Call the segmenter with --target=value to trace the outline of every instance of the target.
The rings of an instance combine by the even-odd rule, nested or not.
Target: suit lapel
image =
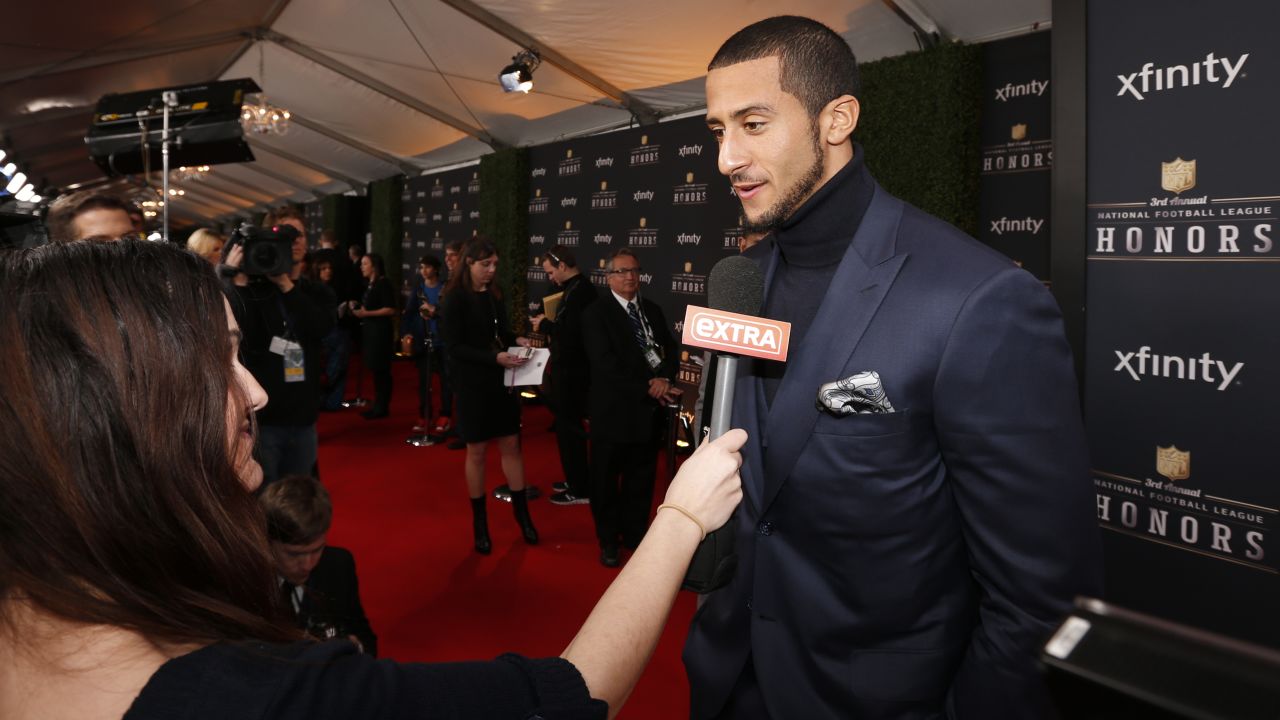
[[[818,418],[815,406],[819,385],[837,379],[888,292],[908,255],[894,255],[897,231],[904,205],[877,185],[870,205],[828,288],[809,331],[798,346],[793,347],[786,370],[765,420],[765,444],[769,448],[765,460],[761,510],[766,511],[786,481]]]

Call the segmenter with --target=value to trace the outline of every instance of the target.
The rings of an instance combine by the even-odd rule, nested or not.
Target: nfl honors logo
[[[1190,477],[1190,469],[1191,453],[1178,450],[1175,445],[1167,447],[1156,446],[1156,472],[1171,481],[1185,480]]]
[[[582,168],[582,159],[574,157],[574,152],[572,148],[566,148],[564,160],[560,161],[558,168],[558,174],[560,177],[576,175],[580,173]]]
[[[1011,132],[1011,139],[1014,141],[1021,141],[1026,139],[1027,131],[1027,124],[1023,123],[1012,125]]]
[[[1178,194],[1196,187],[1196,160],[1184,160],[1177,156],[1173,162],[1161,162],[1161,188],[1167,191]]]

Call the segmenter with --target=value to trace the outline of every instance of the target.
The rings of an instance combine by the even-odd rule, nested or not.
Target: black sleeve
[[[511,347],[515,345],[516,339],[516,335],[511,325],[504,301],[493,298],[494,309],[497,319],[497,327],[499,331],[499,335],[505,347]]]
[[[662,363],[655,372],[656,376],[665,378],[674,384],[679,364],[680,348],[679,344],[675,339],[661,309],[656,303],[650,303],[648,311],[655,342],[663,349],[663,359]]]
[[[559,720],[602,720],[607,717],[607,704],[591,698],[583,678],[572,664],[560,658],[530,659],[508,654],[487,662],[423,664],[378,660],[359,654],[349,641],[331,641],[319,643],[214,645],[172,660],[158,669],[125,715],[125,720],[146,720],[179,717],[201,720],[208,718],[270,717],[276,720],[467,720],[478,718],[525,720],[536,717]]]
[[[390,281],[384,277],[378,279],[371,287],[367,297],[367,301],[364,305],[365,310],[376,310],[386,308],[392,308],[396,307],[394,295]]]
[[[459,288],[446,295],[442,302],[443,316],[440,324],[443,341],[452,362],[497,366],[496,353],[488,348],[478,348],[467,343],[468,324],[477,321],[470,311],[470,300],[465,289]]]
[[[350,589],[348,606],[343,610],[347,621],[347,631],[359,639],[365,653],[373,657],[377,657],[377,637],[372,628],[362,605],[354,556],[348,551],[342,548],[332,547],[333,551],[343,551],[337,556],[342,557],[344,567],[342,572],[347,578],[346,582]]]
[[[293,329],[298,335],[298,341],[307,343],[317,341],[323,338],[331,328],[336,318],[336,304],[331,293],[321,285],[314,284],[300,278],[289,293],[279,293]]]

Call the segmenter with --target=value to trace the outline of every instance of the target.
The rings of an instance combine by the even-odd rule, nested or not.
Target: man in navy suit
[[[758,22],[731,37],[712,60],[706,82],[709,127],[719,143],[718,163],[742,203],[743,229],[772,234],[746,254],[759,262],[767,280],[763,315],[792,323],[791,353],[786,364],[759,361],[738,375],[732,424],[749,432],[742,471],[745,498],[737,513],[737,572],[729,585],[709,595],[694,620],[685,650],[694,718],[958,718],[1043,718],[1048,708],[1034,662],[1038,649],[1078,595],[1100,592],[1100,547],[1072,360],[1057,307],[1041,283],[1006,258],[882,190],[866,169],[862,149],[850,139],[860,115],[857,66],[842,37],[811,19],[783,17]]]

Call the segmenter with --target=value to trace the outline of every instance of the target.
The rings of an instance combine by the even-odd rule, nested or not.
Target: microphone
[[[709,418],[709,440],[715,440],[731,428],[734,392],[740,359],[738,353],[747,349],[732,346],[750,336],[760,340],[763,332],[752,333],[753,323],[734,324],[725,315],[720,323],[708,313],[696,313],[697,308],[691,307],[686,314],[685,343],[716,349],[716,373]],[[710,272],[707,282],[708,304],[712,310],[743,316],[758,316],[763,305],[764,276],[755,261],[742,256],[730,256],[719,261]],[[709,533],[696,550],[682,584],[683,589],[705,594],[727,585],[736,571],[737,561],[736,550],[735,512],[723,527]],[[782,359],[785,359],[785,331],[782,335]],[[760,353],[746,351],[752,356]]]

